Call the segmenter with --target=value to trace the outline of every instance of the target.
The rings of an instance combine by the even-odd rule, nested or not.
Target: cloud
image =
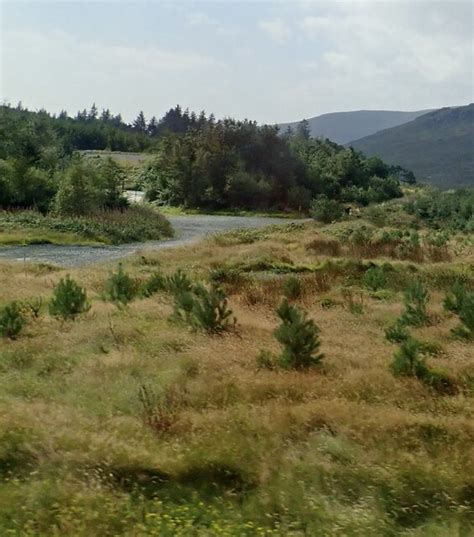
[[[208,25],[212,26],[218,24],[216,20],[212,18],[205,14],[197,12],[199,13],[192,13],[186,14],[185,19],[186,23],[191,26],[204,26]]]
[[[299,67],[306,75],[299,86],[287,86],[286,98],[305,103],[318,102],[321,106],[334,110],[361,108],[422,108],[466,103],[474,94],[473,42],[472,37],[473,5],[466,2],[426,2],[359,2],[326,4],[305,10],[297,24],[308,47],[316,52],[310,60],[302,59]]]
[[[15,102],[21,99],[27,106],[42,107],[55,111],[65,108],[71,112],[95,102],[100,106],[107,106],[131,120],[141,108],[148,115],[159,115],[178,103],[191,109],[212,111],[218,116],[247,117],[270,123],[295,120],[327,112],[360,109],[418,109],[467,103],[473,100],[473,79],[472,3],[464,2],[396,1],[307,2],[303,4],[275,1],[265,3],[233,3],[231,12],[214,3],[193,3],[193,9],[181,3],[174,3],[172,13],[152,2],[147,10],[133,12],[143,24],[131,24],[127,12],[113,14],[117,18],[107,32],[94,35],[93,29],[78,23],[59,23],[70,13],[51,11],[55,15],[38,22],[33,16],[5,19],[0,44],[3,48],[0,90],[3,97]],[[102,14],[94,12],[96,26],[101,27],[110,22],[108,10]],[[51,31],[53,27],[69,28],[68,33]],[[159,21],[160,29],[151,21],[153,16]],[[279,43],[277,55],[274,48],[272,42]]]
[[[226,65],[212,56],[200,54],[194,51],[170,50],[154,46],[130,46],[81,40],[63,32],[40,33],[31,31],[4,32],[2,39],[2,68],[3,78],[1,86],[2,97],[16,102],[20,98],[26,103],[40,102],[42,106],[56,110],[68,104],[78,109],[89,103],[97,102],[129,114],[135,114],[141,106],[141,99],[149,102],[153,97],[159,101],[158,107],[171,106],[179,102],[189,102],[191,89],[204,76],[227,73]]]
[[[258,25],[261,30],[262,30],[267,34],[274,40],[280,43],[283,43],[289,39],[291,35],[291,31],[288,24],[281,19],[274,19],[272,20],[260,21]]]
[[[301,27],[309,33],[310,37],[314,31],[321,30],[326,30],[330,28],[332,23],[331,18],[324,16],[308,16],[304,17],[301,23]]]

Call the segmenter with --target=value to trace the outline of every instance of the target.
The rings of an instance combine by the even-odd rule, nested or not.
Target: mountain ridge
[[[413,171],[419,181],[442,187],[451,187],[474,186],[474,102],[464,106],[446,107],[421,115],[411,121],[352,141],[347,144],[369,156],[378,156],[390,164],[396,163]]]
[[[323,114],[307,119],[310,129],[311,136],[316,137],[324,137],[342,145],[386,129],[394,127],[413,120],[420,116],[433,111],[433,109],[427,109],[415,111],[375,110],[360,110],[341,112],[335,112]],[[295,128],[299,122],[280,123],[279,126],[283,133],[288,126]]]

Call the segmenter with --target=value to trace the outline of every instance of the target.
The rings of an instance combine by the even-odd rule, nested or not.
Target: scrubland
[[[115,265],[67,270],[45,265],[1,264],[0,295],[2,303],[43,298],[39,316],[31,315],[18,339],[0,341],[0,535],[29,536],[269,535],[286,536],[468,536],[474,534],[474,352],[472,342],[452,332],[460,320],[443,308],[444,297],[455,281],[462,281],[468,291],[474,288],[474,257],[472,236],[453,234],[444,240],[429,230],[406,231],[402,221],[381,229],[360,218],[328,226],[306,223],[228,233],[183,248],[139,255],[124,260],[124,270],[139,282],[157,272],[167,276],[180,269],[196,281],[219,283],[226,292],[237,323],[221,334],[213,335],[170,322],[172,299],[164,290],[119,307],[102,299],[105,280]],[[280,352],[272,332],[278,323],[275,313],[290,277],[299,279],[299,290],[290,300],[305,310],[320,328],[322,365],[303,371],[260,368],[256,358],[261,349]],[[444,394],[412,377],[395,377],[389,367],[398,345],[387,341],[384,333],[403,311],[403,291],[415,277],[429,290],[428,322],[409,331],[422,342],[425,362],[448,377],[453,389]],[[92,308],[74,321],[55,320],[46,311],[55,284],[68,273],[86,290]],[[385,277],[372,288],[363,277],[374,266],[383,267]]]

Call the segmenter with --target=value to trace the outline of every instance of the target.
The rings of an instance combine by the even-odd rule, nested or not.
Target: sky
[[[414,110],[466,104],[474,100],[474,67],[473,62],[474,2],[401,0],[395,1],[226,1],[89,1],[42,1],[0,0],[0,100],[57,113],[65,108],[71,115],[95,102],[99,109],[107,107],[130,122],[141,109],[149,119],[153,114],[160,118],[165,111],[179,103],[183,108],[242,119],[247,118],[270,124],[309,118],[323,113],[365,109],[392,110]]]

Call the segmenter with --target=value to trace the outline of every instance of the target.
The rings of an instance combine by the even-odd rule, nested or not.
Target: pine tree
[[[61,317],[66,320],[69,319],[74,320],[76,316],[89,310],[90,306],[87,300],[87,292],[82,288],[67,274],[65,279],[61,279],[57,286],[54,289],[52,298],[49,305],[49,311],[51,315]]]
[[[25,324],[25,320],[21,312],[21,310],[17,302],[13,302],[6,305],[0,310],[0,335],[5,338],[14,339],[19,335]]]
[[[307,319],[306,313],[297,307],[290,305],[285,298],[277,309],[277,313],[282,323],[274,332],[275,337],[283,347],[283,351],[279,358],[279,362],[282,367],[289,369],[302,369],[321,364],[324,355],[318,352],[320,346],[319,333],[319,328],[311,319]]]
[[[140,111],[136,119],[134,120],[133,124],[133,128],[138,131],[141,132],[145,133],[147,129],[147,125],[145,117],[143,111]]]
[[[158,134],[159,130],[159,123],[155,116],[153,116],[148,123],[147,129],[147,133],[151,136],[155,136]]]
[[[299,123],[298,124],[296,130],[296,137],[303,140],[309,140],[311,136],[310,126],[308,120],[304,119]]]
[[[402,342],[401,346],[398,351],[394,354],[394,358],[391,365],[392,371],[395,376],[412,376],[422,380],[428,379],[430,372],[423,359],[420,355],[420,343],[416,340],[410,337]]]
[[[109,109],[107,108],[105,109],[103,109],[101,114],[100,119],[102,122],[106,123],[110,121],[112,117],[112,115]]]
[[[401,317],[401,321],[407,325],[418,326],[424,325],[428,322],[427,305],[429,297],[428,290],[425,288],[420,280],[414,280],[408,287],[405,292],[404,304],[405,303],[405,313]]]
[[[105,290],[105,297],[112,302],[119,306],[128,304],[136,295],[138,290],[136,282],[124,271],[122,263],[119,262],[117,272],[112,272],[107,280]]]
[[[93,120],[97,119],[98,113],[98,109],[94,102],[90,110],[87,115],[87,119],[89,120]]]
[[[80,160],[78,160],[71,165],[61,181],[53,203],[53,209],[57,214],[72,215],[84,215],[97,208],[98,201],[95,190],[95,186],[97,183],[97,176],[96,172],[91,166]]]
[[[462,308],[462,304],[467,292],[464,285],[461,280],[456,280],[455,282],[446,296],[443,305],[445,310],[448,311],[459,314]]]

